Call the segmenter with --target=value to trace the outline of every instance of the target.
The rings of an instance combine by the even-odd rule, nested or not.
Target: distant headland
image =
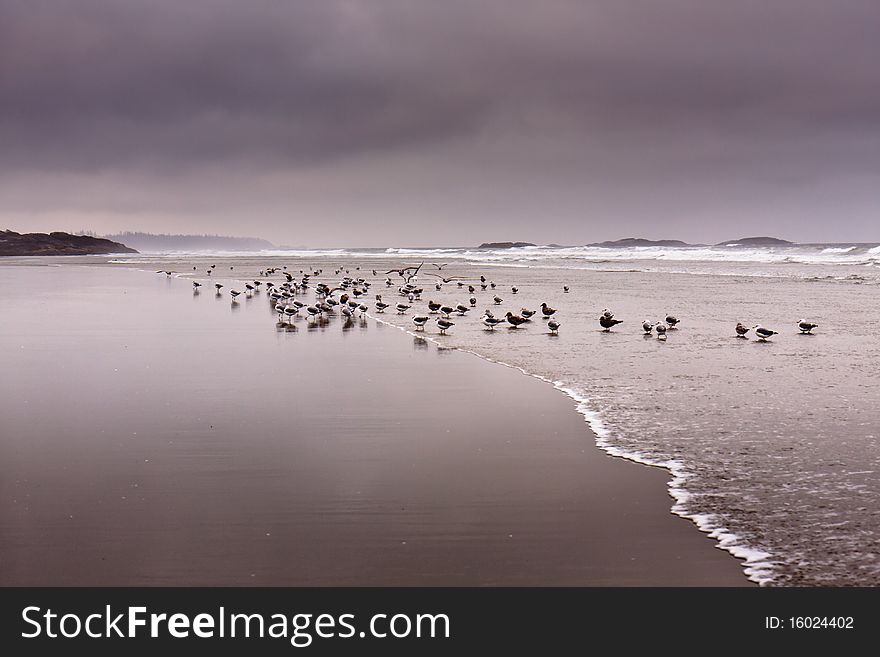
[[[706,247],[711,245],[696,243],[691,243],[674,239],[663,239],[655,240],[644,238],[629,237],[621,239],[590,243],[585,246],[592,247],[616,249],[647,247],[681,248],[698,247]],[[750,237],[734,240],[727,240],[714,245],[718,247],[776,247],[795,246],[797,244],[783,239],[765,236]],[[527,242],[488,242],[482,244],[477,248],[484,249],[505,249],[535,246],[535,244]],[[550,244],[549,247],[565,248],[555,244]]]
[[[652,240],[641,238],[625,238],[618,240],[601,242],[590,244],[588,246],[608,248],[645,247],[681,247],[696,246],[679,240]]]
[[[763,236],[761,237],[751,237],[735,240],[731,240],[719,243],[715,246],[742,246],[746,247],[763,246],[792,246],[796,243],[787,240],[776,238]]]
[[[64,255],[90,255],[116,253],[138,253],[135,249],[129,247],[124,244],[107,239],[84,235],[76,235],[64,232],[38,233],[30,233],[22,234],[9,230],[2,230],[0,234],[0,256],[41,256]]]
[[[484,249],[503,249],[527,247],[537,246],[535,244],[526,242],[488,242],[480,244],[477,248]]]

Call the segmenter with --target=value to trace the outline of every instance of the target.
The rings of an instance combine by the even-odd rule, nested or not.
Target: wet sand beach
[[[296,329],[277,329],[264,294],[233,304],[207,288],[194,295],[189,280],[91,266],[0,266],[0,352],[3,366],[0,378],[0,461],[0,585],[606,585],[749,586],[739,563],[684,519],[670,515],[669,472],[606,456],[570,400],[545,383],[517,371],[423,341],[367,318],[345,328],[340,317],[310,328],[306,319],[292,322]]]

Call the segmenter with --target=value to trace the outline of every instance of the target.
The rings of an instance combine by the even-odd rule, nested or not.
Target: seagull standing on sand
[[[532,316],[536,313],[536,311],[527,309],[528,308],[522,308],[520,314],[521,316],[527,320],[530,320]]]
[[[650,334],[652,333],[655,325],[647,320],[644,320],[643,324],[642,326],[645,333],[646,334]]]
[[[428,320],[428,316],[414,316],[411,321],[416,325],[416,330],[424,330],[424,327]]]
[[[542,302],[541,307],[542,313],[545,319],[550,317],[557,312],[557,309],[550,308],[545,302]]]
[[[437,318],[436,322],[440,330],[440,334],[445,334],[446,330],[454,326],[455,323],[443,318]]]
[[[808,321],[804,319],[800,319],[798,323],[798,327],[802,334],[812,334],[811,331],[819,326],[819,325]]]
[[[503,301],[503,299],[497,296],[494,296],[493,300],[496,305],[500,305]]]
[[[736,333],[738,338],[746,338],[746,334],[751,330],[750,328],[745,326],[740,322],[738,322],[735,328]]]
[[[238,296],[242,293],[240,292],[235,290],[231,290],[230,293],[233,301],[235,301],[237,296]]]
[[[520,316],[515,315],[511,312],[509,310],[506,314],[507,321],[511,324],[513,329],[519,328],[519,326],[527,321],[526,319]]]
[[[549,329],[551,334],[556,335],[558,334],[559,326],[560,328],[560,323],[555,320],[550,320],[547,325]]]
[[[482,319],[483,324],[491,330],[493,330],[496,325],[503,323],[504,320],[502,320],[490,315],[485,315]]]
[[[667,315],[665,320],[668,325],[669,329],[675,329],[677,324],[681,321],[673,315]]]
[[[767,341],[771,336],[779,334],[777,332],[763,327],[761,325],[757,325],[753,327],[753,328],[760,341]]]
[[[668,327],[664,324],[662,322],[658,322],[654,328],[657,334],[657,339],[666,339],[666,335]]]
[[[611,328],[620,323],[622,323],[622,320],[618,320],[608,316],[607,314],[603,314],[599,319],[600,326],[602,327],[605,332],[610,332]]]

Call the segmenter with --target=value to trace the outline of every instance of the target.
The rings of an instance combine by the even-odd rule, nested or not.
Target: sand
[[[310,329],[302,318],[293,330],[278,329],[264,295],[231,306],[228,295],[193,294],[190,281],[122,269],[0,265],[0,355],[0,416],[3,420],[0,442],[0,585],[467,585],[748,586],[739,563],[688,522],[671,514],[667,472],[606,456],[569,398],[537,379],[454,350],[441,349],[371,320],[357,321],[345,329],[339,318]]]

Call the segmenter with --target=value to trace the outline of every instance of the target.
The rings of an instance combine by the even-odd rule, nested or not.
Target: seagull
[[[436,321],[439,328],[441,334],[445,334],[445,331],[455,325],[454,323],[446,319],[442,318],[438,318]]]
[[[642,326],[645,333],[646,334],[650,334],[652,333],[655,325],[647,320],[644,320],[643,324]]]
[[[763,327],[759,325],[753,326],[753,328],[760,341],[766,341],[773,335],[779,334],[772,330]]]
[[[200,286],[201,288],[201,283],[197,282],[198,281],[194,281],[192,282],[194,289],[195,289],[197,290]]]
[[[216,283],[215,286],[216,289],[219,294],[220,289],[224,287],[222,284]]]
[[[411,306],[406,304],[401,303],[397,303],[396,307],[398,314],[402,314],[406,313],[407,310],[409,310]]]
[[[475,307],[477,302],[477,299],[474,297],[470,297],[469,302],[471,307]]]
[[[288,317],[288,323],[290,319],[298,312],[298,308],[293,307],[289,306],[285,306],[281,311]]]
[[[495,289],[496,285],[495,283],[490,281],[490,287],[493,289]]]
[[[254,286],[250,284],[246,284],[245,286],[247,291],[247,293],[252,293],[255,289],[255,287]]]
[[[812,334],[811,331],[819,326],[819,325],[808,321],[804,319],[800,319],[798,323],[798,327],[802,334]]]
[[[751,330],[749,327],[743,326],[741,322],[738,322],[735,328],[736,333],[738,338],[746,338],[746,334]]]
[[[520,316],[515,315],[511,312],[509,310],[506,314],[506,319],[512,326],[515,330],[520,325],[526,322],[527,320]]]
[[[658,322],[654,328],[657,334],[657,339],[665,339],[667,330],[668,327],[662,322]]]
[[[677,324],[681,321],[673,315],[667,315],[665,320],[668,325],[670,329],[675,329]]]
[[[542,313],[545,318],[548,318],[557,312],[557,309],[550,308],[545,302],[542,302],[541,307]]]
[[[383,313],[385,309],[389,307],[389,304],[385,304],[384,302],[378,301],[377,301],[375,305],[376,309],[377,307],[377,312]]]
[[[617,320],[612,317],[608,317],[605,313],[599,319],[600,326],[604,329],[605,332],[609,332],[611,328],[620,323],[622,323],[622,320]]]
[[[458,280],[458,277],[445,277],[435,274],[427,274],[434,277],[435,277],[439,279],[445,284],[447,284],[453,281]]]
[[[522,317],[528,320],[536,313],[536,311],[527,309],[528,308],[522,308],[520,313]]]
[[[485,315],[482,319],[483,324],[489,328],[489,330],[493,330],[495,326],[504,322],[505,320],[498,319],[493,316]]]
[[[512,294],[517,294],[518,292],[518,288],[515,286],[514,286],[510,289],[512,290]]]
[[[439,311],[442,306],[442,304],[434,302],[433,300],[429,300],[428,305],[429,310],[431,313],[435,313]]]
[[[549,329],[551,334],[558,334],[558,330],[561,324],[555,320],[550,320],[547,325]]]
[[[412,321],[415,325],[417,330],[423,330],[425,325],[429,319],[428,316],[413,316]]]
[[[242,293],[240,292],[235,290],[231,290],[230,293],[232,297],[233,301]]]
[[[497,296],[495,296],[493,300],[496,305],[500,305],[503,301],[503,299]]]
[[[317,315],[321,313],[321,309],[315,306],[308,306],[307,309],[307,313],[308,313],[310,317],[316,317]]]
[[[569,286],[565,285],[563,288],[563,292],[566,293],[570,292],[569,291]]]
[[[475,293],[475,289],[473,285],[469,285],[468,288],[468,290],[470,294],[474,294]]]
[[[440,312],[448,318],[451,313],[456,309],[450,306],[443,306],[440,308]]]
[[[458,304],[456,307],[456,311],[457,311],[459,315],[464,316],[468,311],[469,313],[470,308],[462,304]]]

